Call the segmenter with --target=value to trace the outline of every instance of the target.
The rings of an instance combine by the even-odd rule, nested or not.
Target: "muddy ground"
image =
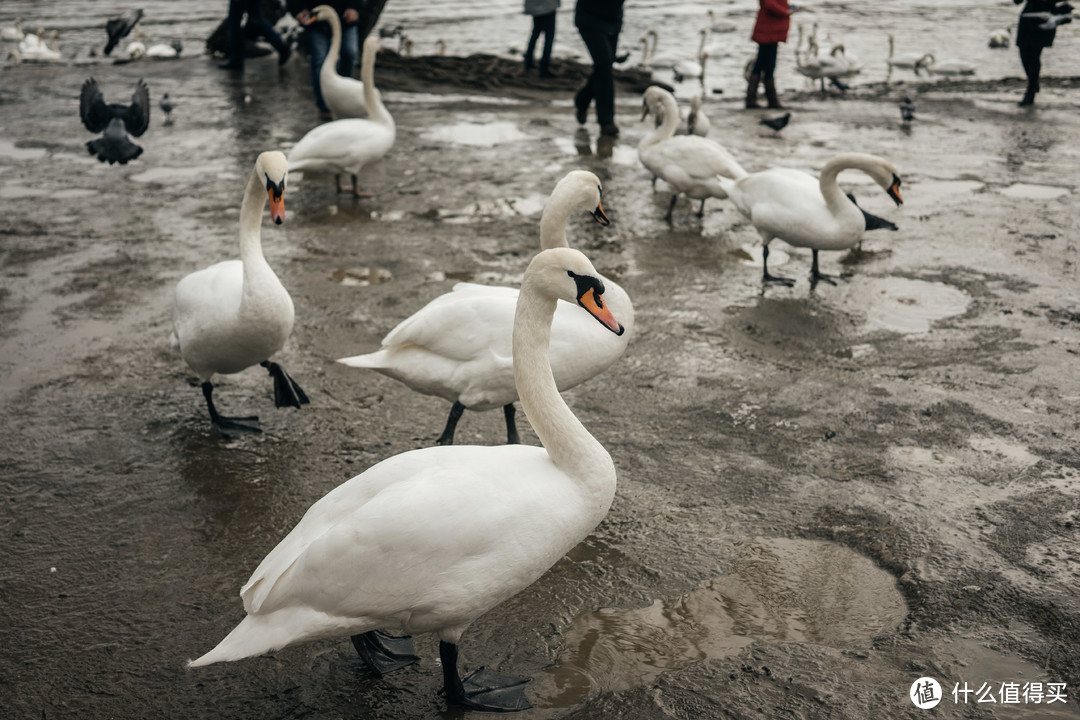
[[[671,226],[661,219],[669,197],[636,161],[638,99],[621,92],[619,143],[597,147],[596,125],[578,129],[565,91],[491,93],[384,79],[385,99],[399,126],[395,150],[361,179],[373,201],[337,196],[326,178],[290,178],[285,226],[263,225],[263,248],[296,303],[298,323],[280,359],[313,399],[302,411],[273,409],[270,381],[260,369],[218,379],[223,411],[261,416],[265,433],[229,442],[211,434],[198,385],[169,344],[171,290],[183,274],[236,254],[238,209],[247,175],[259,151],[286,148],[317,122],[302,66],[252,62],[241,78],[221,74],[203,57],[178,62],[92,68],[108,99],[123,99],[139,76],[177,102],[171,126],[156,112],[141,157],[127,167],[104,167],[86,154],[76,98],[87,68],[22,67],[0,73],[0,394],[2,398],[0,606],[5,630],[0,665],[4,718],[383,718],[464,716],[444,708],[433,640],[421,638],[423,663],[380,680],[369,675],[346,640],[292,648],[264,657],[187,672],[182,663],[212,647],[242,616],[238,587],[314,500],[379,459],[433,442],[449,407],[381,376],[336,365],[332,359],[375,349],[384,332],[460,279],[513,284],[535,250],[542,199],[568,170],[586,167],[601,176],[611,228],[575,218],[568,237],[632,295],[638,316],[634,339],[615,369],[567,393],[569,404],[614,457],[621,477],[613,509],[595,533],[533,586],[478,621],[462,641],[465,662],[532,677],[533,718],[923,718],[906,695],[915,678],[933,675],[945,689],[936,717],[1076,717],[1080,632],[1078,524],[1080,296],[1077,291],[1077,83],[1050,79],[1033,111],[1017,109],[1020,81],[878,86],[840,98],[789,92],[794,120],[777,136],[731,98],[708,98],[714,133],[751,171],[779,164],[817,171],[835,153],[857,149],[891,158],[903,176],[903,209],[857,172],[842,177],[864,208],[899,223],[900,231],[870,233],[860,255],[823,254],[823,271],[847,276],[836,286],[808,287],[809,254],[776,243],[775,270],[799,278],[795,287],[762,289],[755,232],[726,201],[710,200],[701,220],[681,201]],[[953,686],[1067,682],[1069,704],[955,704]],[[497,444],[504,435],[500,412],[464,416],[458,442]],[[910,92],[919,106],[916,122],[902,127],[895,101]]]

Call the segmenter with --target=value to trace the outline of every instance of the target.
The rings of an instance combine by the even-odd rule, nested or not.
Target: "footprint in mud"
[[[680,597],[657,600],[647,607],[632,609],[604,608],[577,616],[566,635],[566,648],[556,665],[545,669],[545,675],[536,679],[536,697],[544,707],[572,707],[594,692],[621,690],[650,683],[663,671],[683,668],[701,660],[729,656],[754,643],[805,642],[835,647],[866,646],[873,637],[898,625],[908,612],[893,577],[864,557],[841,545],[824,541],[793,539],[763,539],[745,542],[731,574],[719,577]]]

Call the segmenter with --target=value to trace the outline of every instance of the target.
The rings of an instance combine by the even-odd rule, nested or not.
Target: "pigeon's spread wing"
[[[150,99],[148,87],[141,78],[132,97],[132,103],[128,107],[123,119],[128,132],[134,136],[141,136],[149,126],[150,110]]]
[[[111,118],[111,114],[102,94],[93,78],[88,78],[83,85],[80,97],[80,113],[81,119],[87,129],[95,133],[103,131],[108,125]]]

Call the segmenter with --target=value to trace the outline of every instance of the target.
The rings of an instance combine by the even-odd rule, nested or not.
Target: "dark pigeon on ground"
[[[916,107],[909,97],[905,96],[899,104],[899,107],[902,119],[906,123],[914,119]]]
[[[174,106],[167,92],[165,92],[159,104],[166,117],[165,121],[166,125],[172,121],[170,116]]]
[[[870,231],[870,230],[885,229],[892,231],[897,231],[899,226],[883,218],[868,213],[860,207],[862,213],[865,221],[865,230]],[[847,196],[852,203],[859,207],[853,194],[847,192]]]
[[[789,122],[792,114],[788,112],[783,115],[778,117],[769,119],[769,118],[760,120],[760,124],[768,127],[779,133]]]
[[[150,108],[149,90],[143,80],[139,80],[130,105],[107,103],[93,77],[84,82],[80,98],[80,114],[83,124],[93,133],[104,132],[103,137],[87,142],[88,151],[102,162],[125,164],[141,155],[143,148],[129,140],[128,134],[140,137],[149,126]]]
[[[119,16],[108,20],[106,24],[106,31],[108,35],[108,41],[104,51],[104,55],[109,55],[119,42],[123,38],[129,34],[141,18],[143,14],[143,9],[135,9],[126,11]]]

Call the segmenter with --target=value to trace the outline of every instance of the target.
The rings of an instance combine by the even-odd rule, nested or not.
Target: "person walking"
[[[759,7],[751,39],[758,44],[758,52],[749,77],[745,105],[747,109],[760,107],[757,101],[757,92],[759,84],[763,83],[769,108],[783,109],[776,92],[774,74],[779,43],[786,42],[790,23],[791,10],[787,0],[759,0]]]
[[[227,34],[226,38],[227,60],[217,66],[222,69],[243,70],[245,53],[244,54],[245,35],[242,24],[244,13],[248,15],[248,27],[254,27],[279,53],[279,66],[284,65],[291,55],[291,48],[274,29],[272,24],[264,18],[262,11],[262,0],[230,0],[227,21]]]
[[[532,29],[526,50],[524,54],[524,67],[526,72],[532,70],[535,64],[534,55],[536,45],[541,33],[544,33],[544,44],[538,68],[538,73],[541,78],[549,78],[554,77],[550,70],[550,63],[555,33],[556,17],[556,11],[560,6],[562,0],[524,0],[524,13],[532,16]]]
[[[1055,37],[1057,23],[1048,29],[1043,29],[1039,26],[1048,20],[1044,17],[1024,17],[1030,13],[1049,13],[1053,15],[1066,15],[1071,13],[1073,9],[1068,3],[1057,0],[1027,0],[1020,15],[1016,37],[1016,43],[1027,80],[1027,88],[1022,100],[1017,103],[1021,106],[1029,106],[1034,104],[1035,94],[1039,92],[1039,77],[1041,70],[1041,54],[1044,48],[1052,46]],[[1026,0],[1014,0],[1014,4],[1020,4]],[[1059,24],[1071,22],[1070,17]]]
[[[305,28],[304,36],[310,58],[311,81],[316,105],[322,118],[329,120],[332,116],[322,94],[320,84],[320,71],[328,53],[331,42],[331,30],[328,23],[321,21],[306,25],[311,16],[311,11],[318,5],[329,5],[337,12],[342,24],[342,35],[337,72],[345,77],[352,77],[359,55],[359,32],[358,21],[365,0],[287,0],[287,8]]]
[[[595,99],[597,120],[601,127],[601,136],[617,137],[620,131],[614,122],[614,82],[613,65],[623,18],[623,0],[578,0],[575,9],[575,24],[593,60],[593,70],[583,86],[575,93],[574,100],[576,118],[581,125],[585,124],[589,107]]]

